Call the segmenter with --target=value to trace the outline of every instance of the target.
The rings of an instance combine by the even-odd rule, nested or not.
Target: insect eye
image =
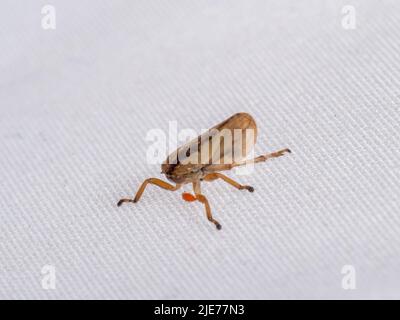
[[[186,152],[186,157],[189,157],[190,155],[190,150],[189,148]]]

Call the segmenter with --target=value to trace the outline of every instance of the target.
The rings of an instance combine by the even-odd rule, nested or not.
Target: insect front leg
[[[130,202],[134,203],[138,202],[142,195],[145,189],[148,184],[152,184],[157,186],[163,189],[171,191],[175,191],[179,189],[182,185],[180,184],[172,185],[162,180],[155,178],[149,178],[144,181],[137,192],[134,199],[127,199],[125,198],[120,200],[117,205],[120,206],[125,202]]]
[[[197,200],[205,205],[205,207],[207,218],[210,222],[214,223],[217,229],[220,230],[222,227],[220,223],[216,220],[213,218],[208,200],[205,196],[201,194],[200,186],[200,182],[194,182],[193,185],[195,196],[189,193],[183,193],[182,198],[186,201],[192,202]]]
[[[222,227],[218,221],[214,219],[211,213],[211,209],[209,203],[207,199],[204,195],[200,194],[196,194],[196,198],[197,200],[205,205],[206,213],[207,217],[209,221],[215,224],[217,229],[220,230]]]
[[[204,181],[213,181],[217,179],[221,179],[229,184],[233,186],[239,190],[247,190],[250,192],[254,192],[254,188],[250,186],[244,185],[242,185],[230,178],[222,174],[217,172],[218,173],[211,173],[207,175],[204,177]]]

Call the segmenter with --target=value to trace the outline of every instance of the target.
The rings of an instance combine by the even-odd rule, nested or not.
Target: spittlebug
[[[189,142],[180,147],[167,158],[161,165],[162,173],[166,175],[167,179],[176,184],[173,185],[157,178],[150,178],[145,180],[140,187],[133,199],[122,199],[118,202],[118,206],[125,202],[130,202],[134,203],[138,202],[148,184],[153,184],[165,190],[175,191],[181,188],[184,184],[192,183],[194,192],[194,195],[187,193],[182,194],[183,199],[190,202],[194,201],[198,201],[204,204],[207,217],[210,222],[214,223],[217,229],[221,229],[221,224],[213,218],[208,200],[201,191],[200,185],[202,181],[213,181],[219,178],[239,190],[246,190],[253,192],[254,188],[247,185],[242,185],[219,172],[229,170],[236,167],[263,162],[269,159],[279,157],[292,151],[286,148],[276,152],[256,157],[250,160],[244,160],[256,142],[257,132],[257,126],[252,116],[247,113],[237,113]]]

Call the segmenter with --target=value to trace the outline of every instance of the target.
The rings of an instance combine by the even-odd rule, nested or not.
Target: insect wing
[[[257,137],[257,127],[253,118],[248,113],[237,113],[209,130],[215,132],[212,137],[212,148],[211,158],[209,162],[210,164],[231,163],[243,160],[250,152],[253,148]]]
[[[165,168],[172,165],[176,175],[187,173],[189,171],[197,171],[214,164],[229,163],[239,161],[246,157],[252,149],[256,141],[257,133],[257,127],[253,118],[248,113],[237,113],[226,120],[208,130],[201,135],[183,145],[169,155],[163,166]]]

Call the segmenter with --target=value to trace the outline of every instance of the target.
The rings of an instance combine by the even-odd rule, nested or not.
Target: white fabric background
[[[151,299],[244,298],[400,298],[400,162],[399,123],[400,115],[400,4],[398,0],[298,1],[205,1],[51,0],[57,11],[57,30],[45,32],[41,27],[41,8],[50,1],[24,1],[2,0],[0,11],[0,298],[56,299],[61,298]],[[224,227],[219,233],[206,219],[202,205],[182,201],[181,192],[173,193],[149,187],[139,204],[116,207],[119,198],[133,194],[144,179],[152,176],[161,177],[159,166],[146,164],[146,133],[153,128],[168,129],[168,121],[178,120],[179,129],[190,127],[198,130],[212,126],[238,111],[250,112],[257,121],[260,133],[255,153],[260,154],[290,146],[294,154],[257,166],[254,174],[236,179],[256,187],[254,194],[238,191],[221,182],[203,185],[204,194],[209,197],[214,214]],[[47,264],[55,265],[57,272],[57,289],[48,291],[41,289],[41,267]],[[344,4],[354,5],[357,11],[357,29],[349,31],[341,27],[341,10]],[[343,290],[341,268],[347,264],[354,265],[357,273],[357,290]]]

